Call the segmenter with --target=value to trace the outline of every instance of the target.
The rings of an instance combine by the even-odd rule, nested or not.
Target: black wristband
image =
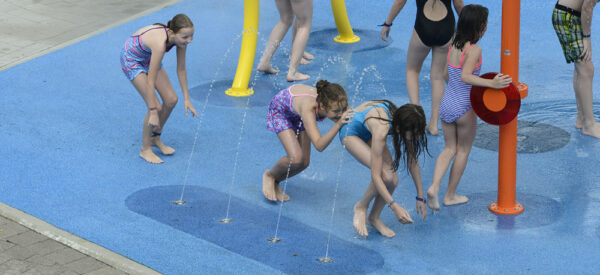
[[[585,38],[590,38],[591,36],[591,34],[588,35],[582,34],[582,37]]]
[[[377,26],[380,26],[390,27],[394,24],[393,23],[387,24],[384,20],[384,23],[380,25]]]
[[[426,203],[426,199],[425,198],[421,198],[417,196],[416,199],[418,201],[422,201],[420,202]]]

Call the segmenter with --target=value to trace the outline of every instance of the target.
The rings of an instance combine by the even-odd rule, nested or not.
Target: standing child
[[[444,57],[454,34],[455,24],[454,12],[452,10],[452,4],[455,10],[459,15],[464,4],[462,0],[415,0],[417,11],[414,25],[414,29],[410,38],[406,61],[406,88],[411,103],[415,104],[419,104],[419,74],[425,59],[431,50],[432,54],[430,72],[431,88],[431,114],[429,123],[426,129],[433,135],[438,135],[439,106],[444,90],[444,73],[447,63]],[[393,21],[403,8],[408,0],[395,0],[383,25],[380,35],[382,39],[387,41]]]
[[[289,201],[289,196],[282,191],[278,183],[299,173],[308,167],[310,159],[311,142],[319,152],[323,151],[330,143],[342,126],[352,115],[351,110],[347,110],[347,94],[339,84],[329,82],[321,79],[316,85],[316,89],[310,86],[299,84],[290,86],[276,94],[270,104],[267,119],[267,128],[276,133],[285,149],[287,155],[278,160],[272,168],[263,173],[263,192],[265,197],[272,201]],[[336,123],[326,134],[322,136],[317,126],[316,121],[321,121],[326,117],[330,119]]]
[[[186,46],[192,41],[194,30],[192,21],[185,14],[178,14],[165,25],[159,23],[144,27],[140,29],[127,39],[121,51],[120,59],[123,71],[144,100],[148,109],[143,122],[143,132],[142,147],[139,155],[149,163],[160,163],[164,162],[152,150],[151,146],[157,146],[163,155],[170,155],[174,153],[174,149],[163,144],[160,138],[165,123],[178,100],[177,96],[161,63],[165,53],[176,45],[177,65],[177,74],[184,97],[185,114],[188,114],[188,110],[197,117],[197,113],[190,100],[187,85],[187,75],[185,65]],[[162,100],[162,105],[154,91],[157,90]]]
[[[477,118],[470,104],[470,92],[472,85],[488,87],[498,89],[506,87],[513,81],[510,77],[499,73],[492,79],[484,79],[479,77],[482,60],[481,55],[482,49],[474,43],[479,41],[486,31],[487,25],[488,9],[480,5],[467,5],[462,9],[458,21],[456,34],[448,53],[448,86],[441,101],[440,114],[445,142],[445,147],[437,159],[433,177],[433,182],[427,192],[428,206],[434,210],[439,210],[438,194],[441,181],[451,162],[454,158],[450,174],[448,186],[443,201],[443,205],[453,205],[468,202],[468,197],[455,194],[460,179],[465,169],[477,128]]]
[[[421,106],[413,104],[406,104],[398,108],[388,100],[367,101],[355,109],[355,114],[350,123],[342,127],[339,134],[340,140],[352,156],[362,164],[371,169],[371,181],[361,200],[355,204],[353,224],[358,233],[363,236],[367,236],[368,232],[366,227],[367,221],[366,213],[372,200],[376,199],[368,218],[368,223],[373,226],[383,235],[390,238],[396,234],[380,220],[380,214],[386,204],[390,207],[399,221],[404,224],[413,222],[408,212],[393,199],[392,195],[399,182],[396,172],[403,158],[412,176],[417,192],[416,201],[417,213],[423,215],[423,220],[425,220],[427,213],[421,179],[420,169],[417,159],[422,152],[427,150],[426,121],[424,112]],[[392,135],[394,150],[394,159],[386,143],[388,135]]]
[[[256,70],[269,74],[274,74],[280,71],[272,67],[271,62],[271,58],[289,29],[293,25],[292,35],[293,35],[289,66],[286,80],[290,82],[309,79],[311,77],[298,71],[298,65],[310,63],[307,59],[312,59],[315,57],[305,51],[307,43],[309,38],[313,12],[313,0],[275,0],[276,5],[279,12],[280,18],[279,22],[275,25],[269,37],[265,50]]]

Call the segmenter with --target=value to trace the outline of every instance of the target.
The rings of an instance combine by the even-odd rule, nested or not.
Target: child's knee
[[[173,96],[169,96],[164,99],[164,102],[163,102],[166,108],[174,108],[176,105],[178,101],[178,99],[177,95],[171,95]]]
[[[397,186],[398,182],[396,173],[392,170],[393,171],[385,171],[382,176],[382,180],[383,180],[386,186],[395,188]]]

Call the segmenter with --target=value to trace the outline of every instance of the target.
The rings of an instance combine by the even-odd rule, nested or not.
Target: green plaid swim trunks
[[[560,5],[557,3],[553,11],[552,20],[553,25],[563,50],[567,63],[582,61],[581,55],[583,50],[583,41],[581,25],[580,12],[564,6]]]

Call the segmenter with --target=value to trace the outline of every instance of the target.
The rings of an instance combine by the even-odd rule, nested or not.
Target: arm
[[[376,189],[378,194],[392,210],[399,221],[404,224],[413,222],[413,221],[409,214],[405,209],[395,202],[392,196],[384,182],[382,177],[383,167],[383,153],[387,145],[386,141],[389,128],[389,123],[374,119],[372,119],[367,121],[367,128],[372,132],[371,147],[371,179]]]
[[[581,16],[581,25],[583,36],[587,36],[591,35],[591,25],[593,10],[598,0],[584,0],[582,5]],[[591,37],[584,37],[583,40],[584,47],[581,56],[583,60],[587,62],[591,61],[591,56],[592,52],[591,45]]]
[[[177,74],[184,98],[184,104],[186,116],[188,113],[188,109],[191,111],[192,115],[198,117],[198,115],[193,105],[190,100],[188,88],[187,77],[186,66],[185,61],[186,51],[186,47],[177,47],[176,53],[177,55]]]
[[[330,144],[333,139],[337,134],[344,123],[349,123],[348,118],[351,117],[351,109],[346,110],[338,121],[334,125],[326,134],[322,136],[320,132],[316,123],[316,116],[315,112],[316,104],[314,103],[308,103],[302,108],[301,117],[307,134],[309,138],[315,147],[317,151],[321,152]]]
[[[420,198],[425,199],[421,178],[420,167],[417,159],[412,158],[408,158],[409,170],[416,188],[417,193],[417,197]],[[422,220],[425,221],[427,214],[427,209],[425,206],[425,202],[416,200],[416,205],[417,213],[423,215]]]
[[[454,8],[458,16],[459,14],[460,16],[460,13],[462,9],[464,6],[463,0],[453,0],[453,2]]]
[[[386,141],[388,128],[388,125],[382,125],[381,121],[374,119],[367,120],[367,123],[372,134],[371,145],[371,177],[372,181],[375,186],[378,193],[388,205],[394,200],[384,183],[382,176],[383,168],[383,154],[384,150],[387,145]]]
[[[150,115],[148,119],[148,124],[152,127],[158,127],[160,123],[158,116],[158,112],[161,108],[160,102],[155,92],[155,85],[158,73],[162,59],[164,55],[164,47],[162,48],[157,45],[156,40],[152,37],[147,37],[150,38],[146,40],[146,46],[150,48],[152,53],[151,55],[147,78],[146,89],[145,94],[147,95],[142,97],[147,100],[146,101],[147,106],[150,111]]]
[[[477,45],[472,46],[474,47],[469,48],[465,54],[463,62],[463,70],[461,74],[461,80],[462,82],[476,86],[490,87],[491,88],[500,89],[508,86],[512,81],[509,75],[504,75],[500,73],[495,76],[494,79],[485,79],[475,75],[473,75],[473,72],[476,67],[477,66],[481,56],[481,48]]]
[[[385,21],[385,24],[391,25],[396,17],[400,12],[403,8],[406,3],[407,0],[395,0],[395,1]],[[385,41],[387,41],[387,37],[389,37],[390,27],[388,26],[383,26],[380,34],[381,38]]]

